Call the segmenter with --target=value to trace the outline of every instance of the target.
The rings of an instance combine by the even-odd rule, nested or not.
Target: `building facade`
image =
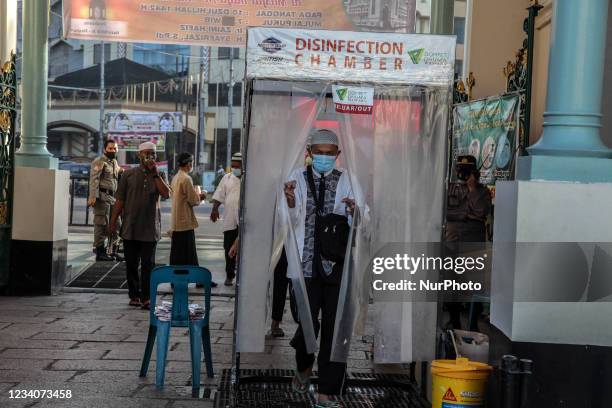
[[[62,38],[62,0],[52,0],[48,33],[49,39],[49,73],[48,148],[55,156],[68,161],[87,162],[96,156],[100,117],[98,89],[92,88],[69,89],[71,85],[55,86],[54,81],[69,73],[86,69],[99,64],[103,54],[105,63],[124,58],[165,73],[173,79],[172,84],[178,91],[170,90],[172,96],[162,97],[162,92],[169,86],[167,82],[155,84],[145,83],[106,89],[104,111],[118,111],[128,113],[142,112],[179,111],[183,113],[183,133],[179,135],[169,135],[167,144],[174,153],[183,150],[195,153],[198,131],[200,69],[204,72],[202,102],[205,113],[203,160],[201,170],[213,170],[225,164],[230,106],[232,104],[232,153],[240,150],[243,104],[244,50],[234,49],[231,55],[233,59],[233,75],[230,79],[230,48],[213,47],[203,52],[202,47],[184,45],[123,43],[99,43]],[[17,52],[20,53],[22,41],[21,19],[22,1],[17,6],[18,18]],[[127,162],[135,160],[123,152],[118,158],[122,161]],[[232,103],[228,99],[230,83],[234,83]],[[151,96],[151,88],[156,87],[157,95]]]

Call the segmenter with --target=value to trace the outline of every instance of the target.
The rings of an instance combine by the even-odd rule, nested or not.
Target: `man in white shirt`
[[[319,129],[312,134],[310,146],[308,153],[312,160],[312,167],[300,168],[292,173],[285,184],[284,190],[296,238],[309,300],[312,319],[316,336],[321,331],[321,336],[318,360],[319,382],[319,393],[317,407],[332,407],[337,406],[328,396],[341,394],[346,370],[346,364],[330,361],[334,328],[342,274],[343,262],[333,262],[323,257],[319,242],[315,243],[315,223],[318,206],[321,215],[333,213],[347,217],[350,223],[355,204],[348,174],[345,170],[335,167],[336,160],[340,153],[338,140],[336,134],[329,130]],[[296,392],[307,392],[315,356],[307,353],[301,325],[296,332],[291,344],[296,350],[297,371],[292,384],[293,388]],[[310,170],[312,173],[316,200],[308,179]],[[322,316],[319,324],[319,311]]]
[[[226,275],[225,286],[231,286],[235,277],[235,258],[228,255],[232,245],[238,236],[240,199],[240,190],[242,157],[241,153],[235,153],[231,159],[231,165],[232,171],[224,176],[221,180],[213,196],[213,207],[210,218],[215,223],[219,218],[219,208],[223,203],[224,207],[223,227],[224,235],[224,246],[226,265]]]

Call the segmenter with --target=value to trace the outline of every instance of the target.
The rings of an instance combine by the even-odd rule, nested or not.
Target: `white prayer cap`
[[[330,130],[326,129],[316,129],[311,132],[310,145],[330,144],[332,145],[339,146],[338,138],[334,132]]]
[[[145,150],[151,150],[155,151],[156,150],[156,146],[154,143],[150,142],[144,142],[139,145],[138,150],[139,152]]]

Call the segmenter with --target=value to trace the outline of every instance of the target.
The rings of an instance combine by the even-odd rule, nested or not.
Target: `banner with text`
[[[450,36],[379,33],[367,33],[343,31],[274,29],[257,27],[248,29],[247,60],[247,78],[269,78],[295,80],[333,80],[372,83],[409,83],[429,86],[448,86],[453,83],[456,39]]]
[[[65,37],[78,39],[201,45],[231,47],[244,47],[246,40],[246,28],[256,26],[311,29],[325,29],[414,33],[416,0],[397,0],[391,4],[385,0],[375,0],[364,2],[349,2],[345,0],[151,0],[63,0],[63,23]]]
[[[453,112],[453,167],[454,169],[459,155],[471,155],[475,157],[480,171],[480,183],[487,185],[494,185],[496,180],[508,180],[513,178],[514,158],[517,151],[518,139],[520,99],[518,94],[497,96],[461,104],[455,106]],[[456,175],[453,171],[451,181],[457,181]]]
[[[141,143],[148,142],[155,143],[157,152],[165,152],[165,133],[110,133],[106,135],[108,138],[116,141],[120,150],[129,151],[138,151],[138,147]]]
[[[105,130],[108,132],[182,132],[182,116],[181,112],[149,112],[135,113],[113,112],[109,112],[105,114]]]

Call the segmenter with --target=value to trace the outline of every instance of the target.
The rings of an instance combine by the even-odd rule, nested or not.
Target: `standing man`
[[[210,216],[211,222],[216,222],[219,218],[219,208],[222,203],[224,206],[224,217],[223,221],[224,241],[224,248],[226,264],[226,275],[225,286],[231,286],[235,277],[235,268],[236,264],[235,257],[230,257],[229,252],[234,242],[238,236],[239,218],[241,173],[242,157],[241,153],[235,153],[231,159],[231,164],[232,172],[225,175],[221,180],[213,196],[213,208]]]
[[[172,197],[171,224],[171,240],[170,265],[199,265],[197,254],[195,235],[195,229],[199,226],[193,208],[201,203],[206,197],[206,192],[200,192],[196,191],[190,174],[193,170],[193,156],[189,153],[182,153],[177,156],[177,161],[179,168],[171,183]],[[217,283],[211,281],[211,287],[217,287]]]
[[[445,238],[445,242],[455,242],[460,243],[465,242],[484,243],[487,239],[485,222],[491,210],[491,197],[488,188],[479,182],[480,174],[475,156],[467,155],[458,157],[455,170],[458,182],[450,184],[448,190]],[[450,319],[448,325],[455,329],[461,329],[461,314],[462,304],[456,301],[444,303],[449,313]],[[474,316],[470,316],[471,324],[470,331],[478,331],[478,318],[483,309],[482,303],[477,302],[472,309]]]
[[[320,344],[318,356],[319,386],[318,402],[315,407],[324,408],[340,407],[337,402],[330,400],[330,395],[341,395],[345,377],[346,363],[330,361],[336,314],[342,277],[343,261],[333,262],[325,257],[326,250],[320,236],[314,232],[321,229],[324,217],[334,214],[345,217],[348,224],[354,210],[355,204],[347,171],[334,166],[340,153],[338,139],[334,132],[324,129],[319,129],[314,132],[311,138],[308,154],[312,160],[312,164],[293,172],[283,187],[289,209],[290,217],[296,236],[315,334],[320,334]],[[290,344],[296,349],[297,370],[291,386],[295,392],[304,393],[308,391],[315,356],[307,351],[301,324]],[[337,247],[343,241],[338,240]],[[322,318],[319,324],[319,312]]]
[[[486,242],[485,222],[491,210],[491,197],[488,188],[479,182],[480,175],[474,155],[458,156],[455,172],[459,181],[449,185],[445,238],[446,242]]]
[[[114,261],[113,257],[107,254],[106,245],[106,238],[109,238],[108,245],[112,247],[113,243],[113,237],[108,234],[108,226],[111,213],[111,209],[115,202],[115,194],[117,190],[119,174],[123,171],[119,166],[116,159],[117,150],[118,150],[116,142],[110,138],[104,141],[104,155],[97,158],[92,162],[90,173],[89,194],[87,203],[89,207],[93,207],[94,217],[94,240],[93,244],[96,255],[96,261]]]
[[[150,309],[149,297],[150,275],[154,265],[156,245],[161,237],[161,226],[160,197],[169,198],[170,192],[165,175],[157,170],[156,161],[155,144],[148,141],[139,145],[138,154],[140,161],[140,166],[125,171],[120,181],[109,227],[110,232],[116,232],[118,216],[122,215],[121,235],[124,245],[124,252],[126,260],[128,288],[131,306],[140,306],[144,309]],[[140,264],[140,280],[138,272]]]
[[[179,168],[171,183],[172,195],[171,224],[171,240],[170,265],[199,265],[197,254],[195,236],[195,230],[198,226],[198,224],[193,207],[200,205],[201,201],[205,199],[206,193],[196,191],[190,174],[193,169],[193,156],[188,153],[182,153],[177,156],[177,161]]]

